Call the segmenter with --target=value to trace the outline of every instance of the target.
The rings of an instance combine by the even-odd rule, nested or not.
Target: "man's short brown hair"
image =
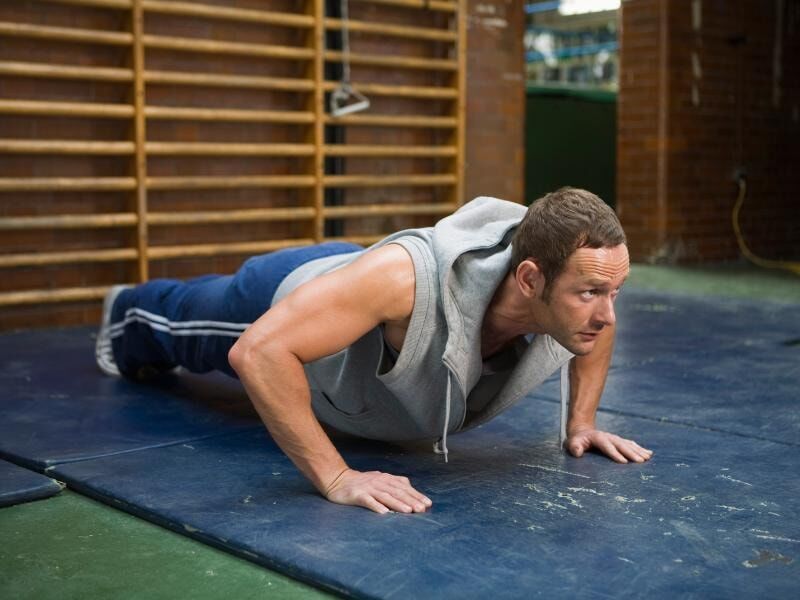
[[[578,188],[564,187],[533,202],[514,233],[512,240],[512,270],[516,269],[522,261],[529,259],[535,261],[545,278],[544,300],[548,301],[552,284],[563,270],[570,255],[579,248],[585,247],[592,248],[612,247],[626,243],[625,234],[614,211],[593,193]]]

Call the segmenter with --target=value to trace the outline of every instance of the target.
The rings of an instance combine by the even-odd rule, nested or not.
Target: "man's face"
[[[564,270],[553,283],[548,304],[549,310],[547,332],[564,347],[576,355],[588,354],[594,347],[597,336],[603,329],[615,323],[614,301],[629,272],[629,258],[627,248],[624,244],[608,248],[579,248],[569,258]]]

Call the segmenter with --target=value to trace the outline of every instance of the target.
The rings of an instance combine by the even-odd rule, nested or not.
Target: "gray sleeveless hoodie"
[[[312,406],[318,419],[340,430],[361,437],[391,441],[441,438],[445,454],[447,434],[475,427],[507,409],[573,356],[548,335],[538,335],[507,351],[498,368],[487,369],[480,354],[480,336],[483,316],[496,290],[510,268],[511,235],[527,209],[522,205],[482,196],[470,202],[432,227],[399,231],[363,252],[392,243],[403,246],[412,258],[416,276],[415,301],[404,343],[397,359],[384,340],[381,326],[373,329],[343,351],[304,365],[312,392]],[[303,283],[355,260],[362,252],[315,259],[292,272],[279,286],[272,304]]]

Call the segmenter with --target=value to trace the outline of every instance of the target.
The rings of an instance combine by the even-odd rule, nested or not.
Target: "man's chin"
[[[577,356],[581,356],[589,354],[594,348],[597,340],[577,340],[571,339],[569,344],[561,344],[573,354]]]

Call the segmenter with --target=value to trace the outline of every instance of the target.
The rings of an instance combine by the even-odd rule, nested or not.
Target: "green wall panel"
[[[567,185],[587,189],[597,194],[612,206],[615,204],[616,147],[616,94],[612,92],[529,87],[527,91],[526,124],[525,195],[528,204],[548,192]]]

